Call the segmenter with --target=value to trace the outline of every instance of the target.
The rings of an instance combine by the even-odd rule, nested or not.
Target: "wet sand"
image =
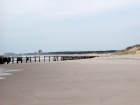
[[[12,75],[3,76],[7,79],[0,79],[0,105],[139,105],[140,101],[140,59],[127,59],[119,57],[114,58],[112,57],[98,57],[100,58],[87,59],[70,61],[46,62],[35,63],[31,63],[0,65],[0,68],[13,69],[20,69],[21,71],[12,72]]]

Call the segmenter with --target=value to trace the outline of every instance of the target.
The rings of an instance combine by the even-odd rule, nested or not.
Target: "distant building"
[[[42,54],[42,50],[38,50],[38,54],[41,55]]]
[[[16,55],[14,53],[3,53],[4,56],[9,56]]]
[[[2,52],[1,54],[0,52],[0,56],[3,56]]]

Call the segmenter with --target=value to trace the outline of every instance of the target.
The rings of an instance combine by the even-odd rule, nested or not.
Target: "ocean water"
[[[13,72],[20,71],[24,69],[12,69],[0,68],[0,79],[6,79],[6,76],[11,75],[12,75]]]

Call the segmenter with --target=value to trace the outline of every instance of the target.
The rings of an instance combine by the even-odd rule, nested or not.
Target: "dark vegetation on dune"
[[[127,54],[140,54],[140,44],[135,44],[137,45],[130,46],[123,50],[118,51],[116,54],[120,55]]]
[[[106,51],[69,51],[55,52],[49,52],[46,54],[83,54],[96,53],[100,54],[105,53],[110,53],[118,51],[116,50],[110,50]]]

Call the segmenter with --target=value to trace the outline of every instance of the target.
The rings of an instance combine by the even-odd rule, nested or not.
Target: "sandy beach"
[[[16,70],[10,74],[12,75],[0,76],[6,79],[0,79],[0,105],[139,105],[140,101],[140,56],[118,56],[114,57],[112,56],[110,57],[100,57],[91,59],[73,60],[68,61],[48,62],[43,62],[43,61],[35,63],[35,62],[30,63],[16,64],[10,64],[0,65],[0,68],[4,68],[6,70]]]

